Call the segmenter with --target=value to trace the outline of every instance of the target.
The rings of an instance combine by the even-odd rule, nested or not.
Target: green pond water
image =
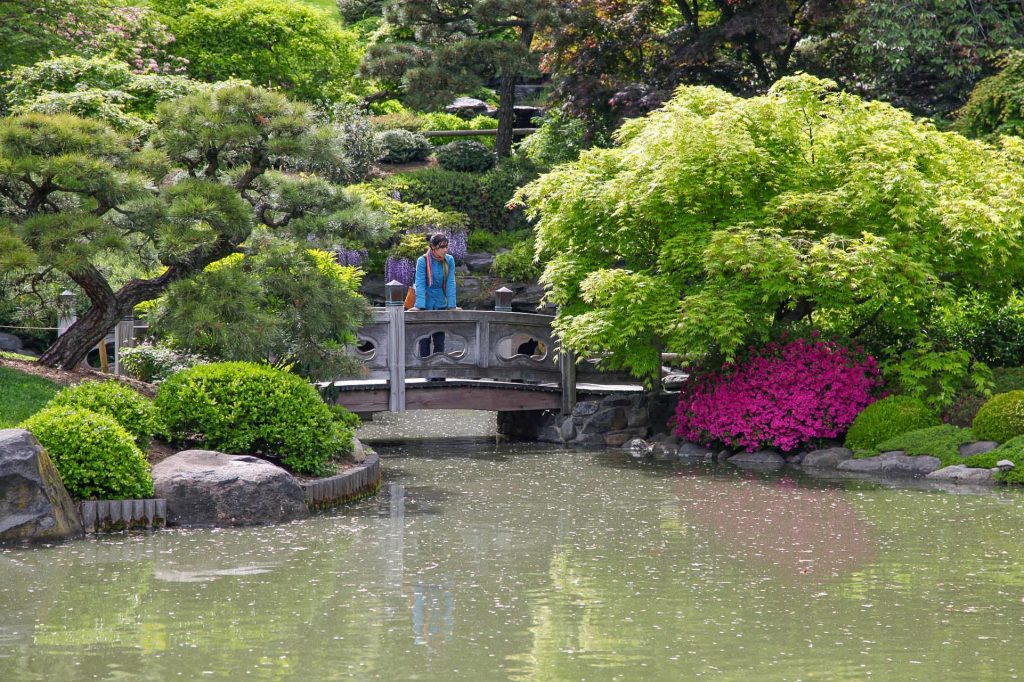
[[[516,680],[1008,680],[1024,674],[1024,493],[1003,488],[977,494],[812,478],[794,470],[767,472],[634,462],[625,453],[573,451],[550,446],[496,445],[491,441],[425,441],[380,447],[386,474],[380,497],[294,524],[254,529],[190,530],[111,536],[58,546],[0,550],[0,680]]]

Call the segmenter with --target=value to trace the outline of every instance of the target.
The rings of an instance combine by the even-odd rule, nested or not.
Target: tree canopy
[[[522,0],[518,2],[496,2],[488,0],[389,0],[383,6],[385,20],[395,29],[394,33],[368,49],[361,68],[365,75],[377,79],[383,86],[415,107],[433,109],[448,103],[453,96],[473,91],[492,77],[499,80],[498,135],[494,148],[500,156],[508,155],[511,148],[514,117],[514,86],[521,76],[537,70],[533,41],[538,28],[551,22],[554,16],[552,0]]]
[[[279,0],[232,0],[187,3],[159,0],[154,4],[158,10],[168,14],[168,23],[176,38],[174,45],[175,54],[187,60],[189,74],[198,79],[217,81],[239,78],[264,86],[282,88],[290,97],[310,101],[321,99],[335,100],[353,91],[355,84],[355,72],[361,56],[361,48],[356,34],[341,27],[335,18],[324,11],[298,3]]]
[[[549,260],[541,280],[549,287],[548,300],[560,306],[556,326],[566,345],[580,353],[604,353],[609,365],[648,375],[659,366],[658,350],[676,351],[693,360],[715,354],[730,358],[747,343],[789,330],[823,329],[855,340],[876,332],[920,336],[924,317],[933,304],[970,288],[1003,296],[1022,276],[1021,241],[1024,200],[1024,141],[1008,138],[1001,149],[944,132],[886,104],[864,101],[836,89],[834,83],[807,76],[780,79],[765,96],[742,99],[708,86],[682,87],[662,109],[623,125],[615,148],[585,151],[577,162],[560,166],[523,188],[519,195],[537,223],[537,251]]]
[[[68,115],[23,114],[0,121],[0,272],[19,271],[23,291],[32,292],[53,279],[68,278],[89,298],[89,307],[74,326],[41,356],[41,363],[73,368],[122,316],[131,314],[137,304],[159,297],[172,283],[196,276],[210,264],[234,253],[253,255],[272,247],[280,252],[332,246],[344,238],[365,238],[385,223],[384,218],[364,207],[360,199],[314,174],[282,173],[294,159],[330,166],[341,149],[325,142],[308,109],[278,93],[243,85],[225,85],[159,105],[152,142],[143,148],[102,122]],[[336,321],[334,343],[345,343],[358,320],[362,303],[350,296],[350,316]],[[317,271],[335,277],[321,268],[274,266],[277,270],[308,274]],[[108,264],[112,260],[121,264],[122,278]]]

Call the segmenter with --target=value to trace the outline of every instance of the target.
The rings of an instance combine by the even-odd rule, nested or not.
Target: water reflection
[[[813,480],[788,470],[775,473],[638,464],[617,453],[572,452],[541,446],[436,441],[383,449],[386,478],[383,495],[333,514],[272,528],[159,532],[36,549],[0,551],[0,680],[152,679],[527,680],[832,679],[1013,679],[1021,673],[1013,637],[1024,624],[1024,567],[1016,561],[1024,547],[1024,504],[1018,490],[970,496],[893,488],[858,482]]]
[[[872,559],[875,551],[875,542],[867,522],[850,503],[843,489],[800,487],[792,475],[769,475],[744,469],[733,479],[710,479],[693,469],[677,472],[673,487],[679,497],[679,506],[685,517],[709,534],[721,550],[744,561],[774,566],[779,576],[792,577],[808,576],[836,578],[862,567]]]

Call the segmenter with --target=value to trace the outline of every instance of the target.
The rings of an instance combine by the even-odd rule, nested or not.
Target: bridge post
[[[405,343],[404,320],[404,294],[405,286],[393,279],[385,285],[386,295],[385,305],[388,325],[387,365],[389,376],[389,410],[395,412],[405,411],[406,407],[405,384]]]
[[[575,356],[573,352],[563,346],[560,350],[559,357],[559,362],[561,374],[561,415],[566,416],[571,415],[576,403],[577,398],[576,389],[576,369]]]

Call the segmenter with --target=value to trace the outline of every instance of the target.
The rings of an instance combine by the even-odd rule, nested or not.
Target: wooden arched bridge
[[[465,409],[508,411],[556,409],[569,414],[578,399],[592,399],[613,393],[642,390],[634,378],[597,371],[589,360],[577,363],[570,352],[561,353],[551,327],[553,316],[513,312],[508,305],[512,293],[506,289],[496,292],[496,310],[404,311],[404,287],[395,281],[386,285],[386,307],[375,309],[373,321],[359,330],[359,354],[367,367],[365,377],[318,384],[326,400],[360,413],[422,409]]]

